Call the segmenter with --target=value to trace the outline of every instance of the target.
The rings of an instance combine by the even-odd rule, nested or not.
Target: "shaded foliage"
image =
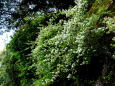
[[[7,46],[7,54],[8,54],[5,59],[4,62],[5,60],[6,66],[6,71],[11,80],[7,84],[9,85],[10,84],[14,86],[18,86],[22,85],[26,86],[30,85],[30,84],[33,80],[34,79],[37,77],[35,73],[36,69],[36,67],[31,67],[31,66],[33,63],[33,59],[27,54],[30,54],[32,49],[34,49],[35,45],[35,43],[34,42],[39,34],[39,32],[42,28],[43,27],[47,26],[49,21],[50,21],[51,24],[56,24],[56,22],[58,23],[61,18],[64,19],[66,18],[64,16],[65,14],[58,12],[57,11],[56,15],[55,15],[51,13],[47,14],[48,15],[44,14],[40,13],[41,14],[37,14],[33,16],[29,16],[24,18],[23,21],[19,21],[27,24],[22,25],[19,30],[17,30],[9,44]]]
[[[21,4],[20,2],[19,5],[20,6],[18,11],[12,14],[13,18],[17,19],[15,18],[21,18],[26,16],[30,13],[38,11],[46,13],[51,11],[50,8],[54,8],[51,10],[54,11],[54,9],[67,9],[71,6],[74,6],[75,5],[74,0],[68,0],[70,1],[66,0],[22,0]]]

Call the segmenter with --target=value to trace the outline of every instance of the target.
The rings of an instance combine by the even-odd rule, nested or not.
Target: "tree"
[[[23,1],[18,4],[19,6],[19,10],[17,10],[17,12],[12,14],[15,19],[18,18],[23,17],[33,12],[40,11],[41,13],[41,11],[45,13],[49,12],[49,8],[62,9],[67,9],[71,6],[74,6],[75,4],[74,0],[21,0]]]

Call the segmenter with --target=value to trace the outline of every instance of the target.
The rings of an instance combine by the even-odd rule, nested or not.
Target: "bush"
[[[4,60],[4,67],[3,72],[0,72],[4,74],[7,79],[4,80],[2,76],[0,79],[1,79],[5,81],[0,83],[13,86],[90,86],[98,84],[100,81],[104,86],[109,85],[114,86],[114,76],[115,78],[114,70],[115,66],[114,59],[115,54],[114,51],[114,17],[107,17],[109,12],[107,11],[111,3],[105,3],[109,1],[105,0],[101,1],[95,0],[94,4],[89,4],[90,0],[76,0],[76,6],[67,10],[51,12],[51,13],[44,14],[40,13],[33,15],[28,16],[23,19],[22,21],[17,24],[17,26],[21,24],[22,25],[19,30],[18,29],[10,42],[7,46],[7,52],[6,50],[7,55]],[[97,8],[95,6],[98,4]]]

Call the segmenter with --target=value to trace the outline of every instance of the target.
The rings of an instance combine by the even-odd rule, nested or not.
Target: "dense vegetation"
[[[6,51],[5,50],[6,55],[0,68],[0,82],[1,86],[115,86],[115,18],[114,14],[115,2],[111,0],[92,0],[94,1],[86,0],[75,0],[75,4],[70,4],[74,7],[69,7],[69,5],[66,5],[68,9],[65,9],[65,4],[63,8],[61,5],[61,10],[57,10],[50,12],[45,13],[43,12],[36,12],[31,15],[24,16],[22,20],[15,25],[21,29],[18,29],[10,42],[7,46]],[[34,3],[30,0],[24,0],[25,3],[30,3],[28,2]],[[57,3],[59,2],[54,2]],[[67,4],[69,3],[64,3]]]

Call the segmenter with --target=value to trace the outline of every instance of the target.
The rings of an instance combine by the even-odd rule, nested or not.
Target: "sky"
[[[9,12],[11,12],[15,11],[13,6],[11,6],[11,10],[8,12],[7,13],[9,6],[10,5],[4,4],[4,8],[3,6],[0,10],[1,13],[4,12],[3,14],[0,14],[0,50],[6,49],[5,48],[7,43],[11,40],[11,36],[13,35],[14,31],[13,30],[9,30],[9,32],[7,27],[8,25],[8,21],[7,21],[11,16]],[[7,3],[7,0],[2,0],[4,1],[0,1],[1,2]],[[13,0],[11,0],[11,1],[12,1]],[[9,2],[8,1],[8,3],[9,3]],[[11,4],[11,3],[10,2],[10,4]]]
[[[7,42],[8,44],[11,39],[11,37],[14,33],[14,31],[12,30],[8,31],[10,32],[5,32],[1,35],[0,36],[0,50],[1,50],[5,49]]]

